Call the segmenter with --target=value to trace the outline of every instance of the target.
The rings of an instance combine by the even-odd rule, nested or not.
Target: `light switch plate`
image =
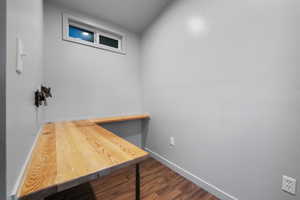
[[[19,38],[17,38],[17,60],[16,71],[19,75],[20,74],[23,72],[23,68],[24,62],[23,60],[26,55],[24,52],[24,48],[22,40]]]
[[[291,194],[295,195],[296,193],[296,187],[297,183],[296,179],[286,176],[283,176],[282,179],[282,190]]]

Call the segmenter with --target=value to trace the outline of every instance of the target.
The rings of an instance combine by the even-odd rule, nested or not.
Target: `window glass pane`
[[[69,35],[70,37],[79,39],[90,42],[94,42],[94,33],[90,31],[80,28],[70,25],[69,28]]]
[[[118,48],[119,46],[119,41],[115,39],[110,38],[102,35],[100,35],[99,38],[99,43],[103,45],[109,46],[114,48]]]

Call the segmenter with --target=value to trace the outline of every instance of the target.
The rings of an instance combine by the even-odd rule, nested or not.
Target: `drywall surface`
[[[0,199],[5,199],[6,197],[6,108],[5,110],[6,104],[6,99],[5,95],[6,87],[6,72],[5,68],[6,64],[6,0],[2,0],[1,2],[0,0],[0,164],[1,162],[0,169]]]
[[[132,121],[118,122],[101,124],[102,127],[108,130],[125,139],[133,144],[140,147],[142,146],[142,120],[134,120]]]
[[[300,180],[300,79],[299,35],[300,3],[295,0],[251,0],[247,1],[231,0],[226,1],[208,0],[178,0],[150,27],[142,38],[143,48],[143,101],[147,112],[151,113],[151,120],[146,144],[147,148],[224,191],[242,200],[262,199],[267,200],[300,200],[300,188],[298,187],[297,197],[281,192],[281,175],[288,175]],[[173,149],[168,145],[170,136],[175,136],[176,145]]]
[[[43,1],[41,0],[22,1],[14,0],[9,0],[7,3],[7,54],[6,77],[6,92],[7,132],[6,138],[7,140],[7,192],[10,194],[19,174],[20,176],[20,171],[31,148],[32,144],[39,129],[42,112],[39,112],[34,106],[34,90],[41,86],[42,78],[42,65],[43,24]],[[27,54],[24,60],[24,70],[22,74],[17,74],[15,70],[16,66],[17,45],[16,43],[17,37],[20,37],[23,41],[25,53]]]
[[[46,121],[52,121],[95,117],[110,116],[124,114],[133,114],[141,112],[141,93],[139,81],[140,64],[139,60],[140,52],[140,38],[136,35],[99,20],[88,17],[82,14],[65,9],[58,9],[55,5],[46,3],[44,13],[45,11],[45,47],[44,45],[45,58],[44,62],[45,66],[44,74],[45,80],[48,86],[52,87],[54,98],[50,101],[46,111]],[[62,40],[62,12],[66,12],[95,24],[103,25],[118,31],[123,32],[127,35],[127,54],[124,55]]]

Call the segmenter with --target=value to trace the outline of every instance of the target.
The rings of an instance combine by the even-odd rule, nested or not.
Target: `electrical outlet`
[[[296,193],[296,181],[297,183],[296,179],[286,176],[283,176],[282,179],[282,190],[291,194],[295,195]]]
[[[170,144],[171,146],[175,146],[175,138],[174,137],[170,137]]]

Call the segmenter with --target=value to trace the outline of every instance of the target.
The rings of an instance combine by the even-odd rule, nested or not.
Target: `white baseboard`
[[[154,152],[148,148],[145,148],[145,150],[149,152],[153,158],[157,159],[159,161],[182,176],[189,180],[197,185],[215,196],[220,199],[225,200],[238,200],[237,198],[223,191],[217,187],[198,177],[190,172],[186,170],[174,163],[168,160],[162,156],[155,152]]]
[[[42,130],[42,126],[41,126],[35,138],[31,148],[28,154],[27,155],[24,165],[22,167],[19,175],[12,191],[9,198],[11,200],[17,200],[17,195],[18,189],[20,185],[27,166],[31,158],[31,156],[35,146],[36,146],[37,141],[40,135]]]

